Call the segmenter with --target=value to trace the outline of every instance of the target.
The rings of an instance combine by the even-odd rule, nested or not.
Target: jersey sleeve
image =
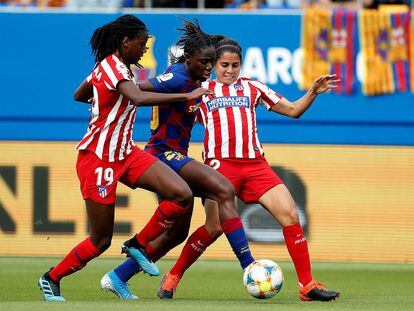
[[[106,75],[103,75],[105,84],[110,90],[116,90],[118,83],[124,80],[132,80],[131,75],[127,67],[118,59],[112,55],[107,58],[101,62],[101,66]]]
[[[259,102],[265,109],[269,110],[278,103],[283,96],[282,96],[274,91],[264,84],[258,81],[249,81],[252,85],[256,87],[256,88],[260,94],[260,98]]]
[[[92,73],[90,74],[86,77],[86,80],[88,84],[92,84]]]
[[[188,79],[180,73],[168,72],[164,73],[148,80],[153,84],[155,92],[164,93],[180,93],[186,85]]]

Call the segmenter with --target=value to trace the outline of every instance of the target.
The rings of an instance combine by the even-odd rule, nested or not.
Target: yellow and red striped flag
[[[312,84],[315,78],[323,74],[335,73],[342,80],[335,92],[349,94],[353,93],[355,77],[355,51],[356,21],[356,12],[352,10],[332,10],[311,8],[306,11],[303,17],[302,24],[302,46],[304,54],[302,64],[302,80],[299,86],[303,89],[309,88]]]
[[[362,10],[360,13],[360,37],[363,65],[363,69],[362,89],[365,95],[373,95],[407,91],[410,85],[409,54],[409,24],[410,16],[408,12],[395,12],[376,10]]]

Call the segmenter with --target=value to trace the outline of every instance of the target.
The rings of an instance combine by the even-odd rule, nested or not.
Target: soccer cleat
[[[334,300],[340,296],[340,292],[335,291],[331,290],[327,290],[323,288],[324,284],[313,280],[310,282],[305,286],[304,286],[300,283],[298,283],[299,292],[299,296],[300,300],[305,301],[329,301]]]
[[[160,285],[157,294],[160,299],[172,299],[174,294],[176,291],[178,284],[180,281],[180,277],[176,275],[173,275],[168,272],[164,275],[163,276],[161,280]]]
[[[40,288],[44,295],[44,299],[45,301],[58,302],[62,302],[66,300],[61,296],[60,289],[60,283],[52,280],[49,275],[49,272],[47,272],[38,280],[38,284]]]
[[[124,242],[125,243],[121,246],[122,252],[122,253],[126,253],[127,255],[135,260],[142,269],[143,272],[147,273],[151,276],[158,276],[159,274],[159,270],[155,263],[154,263],[149,259],[144,247],[140,246],[137,242],[136,245],[132,245],[131,240],[128,240]]]
[[[100,283],[103,290],[112,292],[120,298],[126,300],[130,300],[139,299],[139,298],[131,293],[128,287],[128,284],[119,279],[119,278],[114,271],[110,271],[103,276]]]

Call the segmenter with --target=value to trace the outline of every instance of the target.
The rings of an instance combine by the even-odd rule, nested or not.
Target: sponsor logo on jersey
[[[206,103],[209,112],[210,112],[217,109],[231,107],[250,108],[250,102],[249,97],[245,96],[228,96],[224,97],[217,97],[212,99]]]
[[[173,73],[165,73],[163,74],[162,74],[156,77],[157,81],[161,83],[161,82],[165,82],[173,78]]]

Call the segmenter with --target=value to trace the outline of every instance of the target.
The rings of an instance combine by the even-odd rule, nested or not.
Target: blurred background
[[[205,32],[226,35],[239,41],[243,48],[243,74],[261,81],[291,101],[300,98],[318,74],[335,73],[343,80],[337,92],[321,95],[300,120],[292,120],[258,108],[258,128],[268,162],[283,179],[295,198],[303,227],[307,233],[312,259],[316,261],[361,262],[414,262],[414,45],[414,32],[410,0],[364,0],[360,1],[332,0],[307,1],[291,0],[244,1],[240,0],[83,0],[0,1],[1,58],[0,102],[0,256],[62,256],[88,233],[88,226],[75,169],[76,155],[75,144],[85,133],[89,116],[88,105],[73,101],[73,92],[93,68],[93,60],[88,43],[94,29],[126,13],[135,14],[145,22],[151,34],[148,52],[142,61],[144,69],[133,68],[136,79],[144,79],[162,73],[167,65],[168,51],[174,46],[181,23],[178,17],[189,19],[197,18]],[[120,244],[145,224],[158,204],[155,195],[143,190],[132,191],[121,185],[118,191],[114,242],[105,256],[118,257]],[[279,225],[258,205],[246,205],[237,202],[255,256],[280,260],[289,260]],[[149,137],[150,108],[139,108],[134,129],[134,139],[142,148]],[[233,253],[222,237],[202,257],[212,259],[233,259]],[[203,132],[201,126],[195,125],[190,155],[201,160]],[[204,209],[197,199],[191,228],[196,228],[204,222]],[[179,254],[179,246],[168,255],[172,259]]]

